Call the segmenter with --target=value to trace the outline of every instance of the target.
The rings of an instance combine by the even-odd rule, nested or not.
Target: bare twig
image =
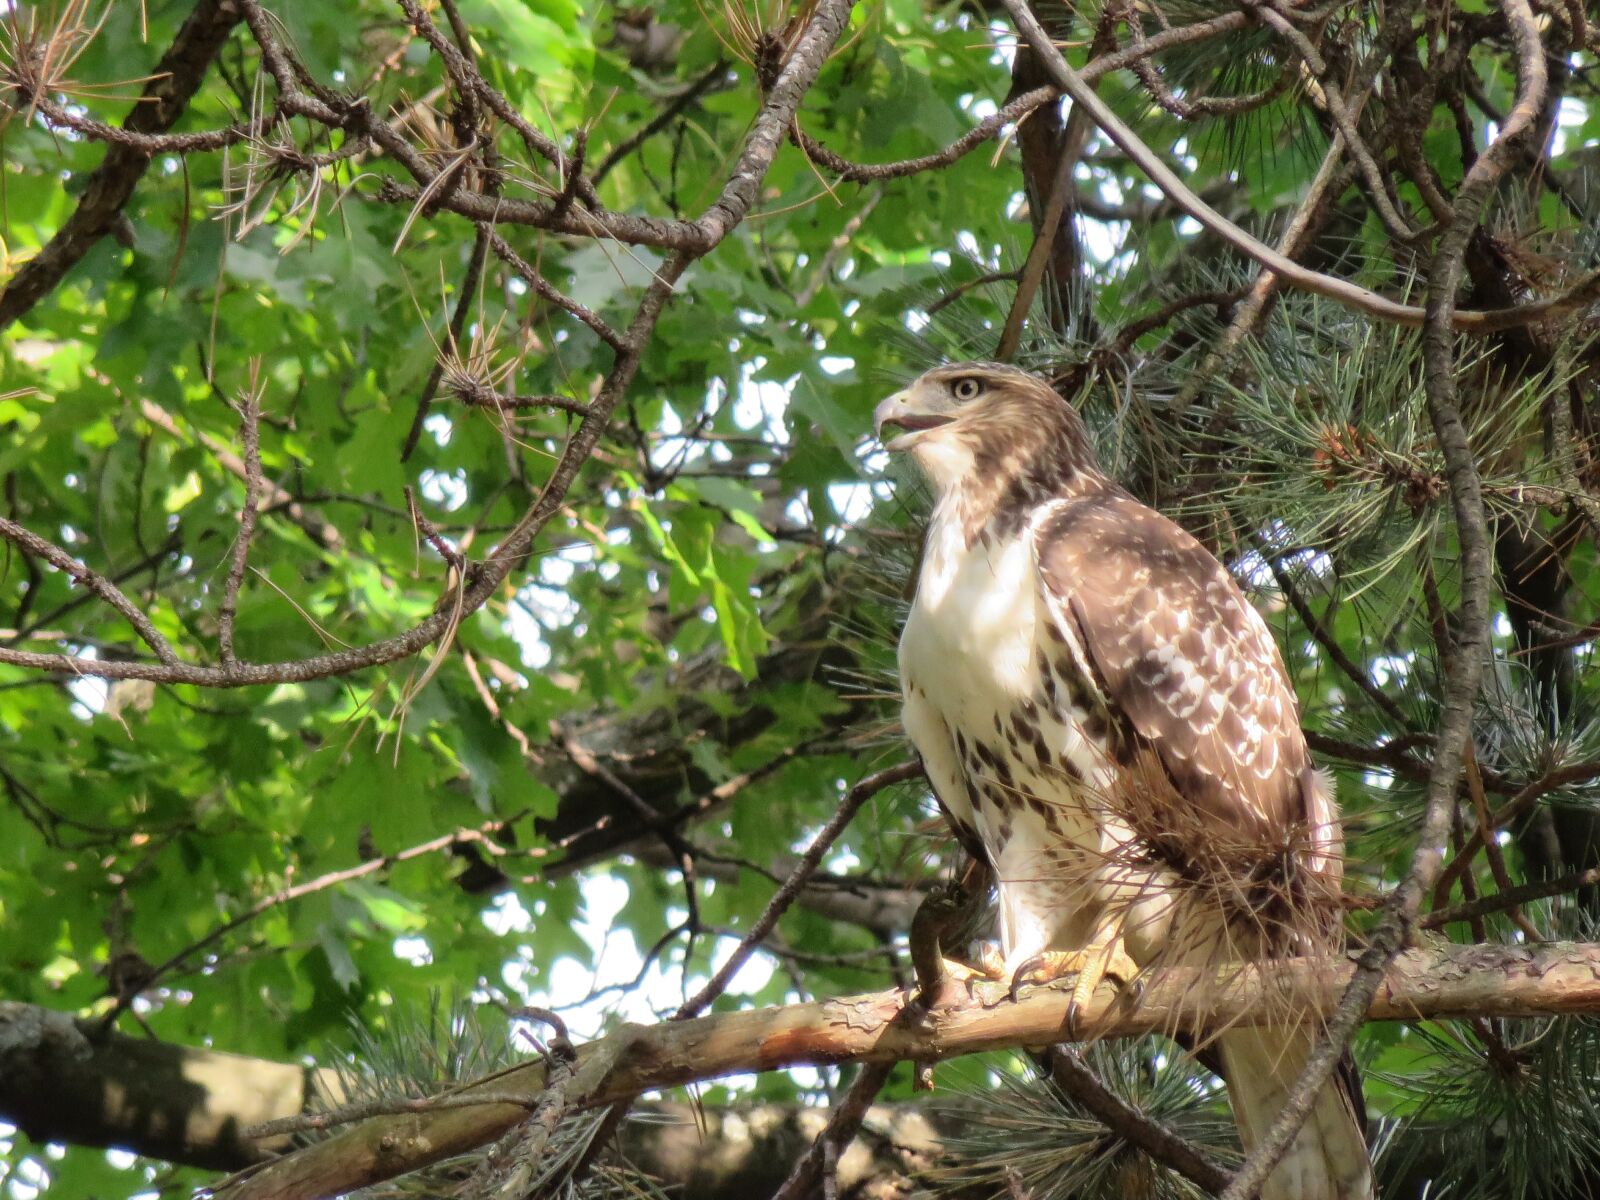
[[[774,895],[742,941],[696,995],[684,1003],[674,1015],[675,1020],[700,1014],[726,988],[727,984],[776,925],[779,919],[791,905],[824,856],[866,801],[888,786],[921,776],[922,768],[920,762],[907,762],[874,773],[861,780],[849,790],[835,814],[811,842],[783,885]]]
[[[181,154],[222,149],[261,135],[262,126],[255,123],[175,134],[142,133],[129,128],[111,125],[74,111],[45,96],[31,97],[31,104],[51,127],[70,130],[88,139],[131,150],[148,158],[160,154]]]
[[[591,177],[596,188],[622,160],[642,146],[648,139],[668,126],[718,83],[728,77],[729,63],[720,57],[698,78],[669,101],[647,122],[609,150],[597,165]]]
[[[1483,916],[1508,910],[1514,907],[1600,884],[1600,867],[1563,875],[1559,878],[1536,881],[1451,907],[1436,909],[1418,921],[1419,928],[1435,929],[1451,923],[1472,921]]]
[[[283,509],[290,519],[326,549],[339,549],[344,539],[335,525],[314,515],[299,501],[275,483],[263,479],[264,493],[261,502],[266,509]],[[221,467],[240,480],[248,480],[246,464],[222,439],[202,430],[195,430],[195,438],[208,449]],[[146,398],[139,401],[140,416],[169,435],[186,443],[190,438],[170,412]]]
[[[528,284],[529,288],[546,301],[567,312],[592,330],[604,342],[614,350],[624,350],[623,337],[602,318],[586,306],[570,298],[549,283],[537,269],[520,255],[491,224],[483,223],[478,228],[486,237],[489,248]]]
[[[1246,294],[1243,288],[1221,291],[1209,289],[1177,297],[1161,305],[1155,312],[1134,320],[1117,330],[1116,336],[1108,348],[1108,353],[1119,356],[1127,354],[1138,340],[1150,332],[1168,325],[1178,314],[1195,308],[1210,307],[1217,309],[1219,319],[1226,316]]]
[[[1075,192],[1074,175],[1089,131],[1090,120],[1080,104],[1074,103],[1059,139],[1054,176],[1050,183],[1043,211],[1036,225],[1036,234],[1025,263],[995,350],[995,357],[1002,362],[1011,360],[1020,342],[1023,327],[1051,259],[1053,245],[1062,232],[1063,223],[1074,220],[1067,207],[1069,198]],[[1091,54],[1096,59],[1114,44],[1112,15],[1108,9],[1097,32]],[[1079,258],[1075,253],[1071,259],[1075,269]]]
[[[1418,232],[1398,210],[1389,195],[1388,183],[1357,128],[1362,100],[1352,110],[1334,80],[1326,62],[1307,36],[1281,13],[1270,0],[1261,0],[1249,7],[1291,44],[1318,82],[1328,111],[1344,141],[1346,150],[1357,165],[1367,186],[1370,200],[1390,234],[1403,244],[1414,240]]]
[[[409,517],[414,527],[441,558],[458,574],[464,571],[466,563],[463,555],[449,543],[440,530],[420,510],[413,490],[408,484],[403,490]]]
[[[567,172],[567,161],[559,145],[552,138],[533,127],[500,92],[489,86],[464,48],[458,47],[437,28],[421,4],[413,0],[398,0],[407,19],[437,53],[459,91],[472,96],[514,130],[530,152],[549,161],[565,179]],[[585,201],[597,203],[592,186],[580,179],[573,185]]]
[[[684,952],[687,959],[700,928],[699,903],[696,885],[695,861],[700,852],[678,829],[666,814],[655,808],[579,742],[568,734],[559,722],[551,720],[550,727],[552,738],[579,769],[602,782],[614,794],[623,799],[639,818],[644,827],[654,832],[672,856],[682,878],[685,897],[686,919],[662,937],[645,957],[647,964],[679,933],[687,930],[690,948]]]
[[[1295,82],[1294,73],[1284,70],[1264,89],[1251,95],[1224,97],[1204,96],[1192,99],[1177,96],[1166,86],[1155,66],[1147,56],[1130,63],[1132,71],[1163,109],[1184,120],[1207,116],[1237,116],[1269,103],[1289,90]],[[1146,43],[1140,15],[1130,4],[1121,13],[1129,28],[1134,47],[1143,47]]]
[[[186,668],[170,644],[146,615],[116,585],[57,545],[35,534],[7,517],[0,517],[0,536],[26,553],[42,559],[103,600],[125,618],[158,659],[159,664],[133,664],[149,667],[153,670],[182,670]],[[46,655],[38,657],[88,663],[96,661],[63,655]],[[0,661],[6,661],[6,656],[27,656],[27,652],[0,649]]]
[[[922,774],[921,762],[908,762],[871,774],[852,787],[831,819],[816,835],[783,884],[734,950],[699,991],[680,1006],[670,1019],[675,1023],[689,1020],[704,1012],[726,989],[731,980],[773,931],[781,917],[792,905],[822,859],[865,802],[884,788]],[[595,1146],[604,1143],[620,1123],[631,1103],[631,1098],[614,1105],[606,1115],[594,1140]]]
[[[937,300],[927,306],[926,314],[931,317],[958,300],[973,289],[999,282],[1014,281],[1019,278],[1019,271],[1001,271],[999,272],[985,272],[954,286]]]
[[[582,1098],[582,1085],[578,1080],[578,1058],[559,1017],[542,1009],[522,1009],[517,1015],[545,1020],[554,1026],[555,1032],[548,1043],[549,1064],[545,1076],[545,1088],[529,1118],[516,1133],[518,1139],[509,1152],[513,1160],[494,1184],[493,1196],[507,1200],[520,1200],[528,1195],[545,1149],[568,1110],[570,1099]],[[480,1175],[492,1170],[492,1158],[480,1170]]]
[[[452,846],[468,843],[476,844],[491,852],[501,849],[493,840],[493,835],[504,825],[501,819],[473,828],[458,829],[391,854],[373,858],[344,869],[329,872],[299,884],[285,887],[255,902],[237,916],[224,921],[156,966],[151,974],[150,986],[173,971],[181,969],[192,959],[231,933],[273,909],[310,895],[388,870],[399,863],[449,850]]]
[[[1021,94],[938,152],[905,160],[879,164],[857,164],[838,155],[796,126],[790,131],[796,145],[814,162],[837,174],[841,181],[857,183],[897,179],[940,169],[952,164],[992,138],[1002,129],[1057,98],[1060,92],[1053,87],[1041,87]]]
[[[236,662],[234,638],[238,599],[247,567],[250,545],[254,537],[258,520],[262,481],[259,422],[262,388],[258,378],[253,377],[240,402],[240,436],[243,453],[245,499],[240,515],[240,527],[234,543],[230,565],[218,614],[218,639],[221,658],[224,663]],[[251,374],[256,377],[259,364],[255,362]]]
[[[1556,469],[1558,479],[1571,507],[1587,522],[1591,538],[1600,538],[1600,501],[1585,487],[1579,471],[1578,458],[1581,441],[1575,434],[1572,421],[1572,409],[1564,395],[1557,395],[1548,407],[1549,415],[1551,450],[1550,458]],[[1553,643],[1543,643],[1547,647],[1552,647]]]
[[[1022,93],[940,151],[910,159],[878,164],[857,164],[843,158],[798,129],[794,131],[795,142],[815,162],[837,173],[842,181],[857,182],[903,178],[948,166],[1041,106],[1057,99],[1062,93],[1056,86],[1044,86]],[[1250,19],[1242,12],[1230,12],[1202,21],[1167,29],[1135,46],[1100,57],[1085,66],[1081,77],[1088,83],[1175,46],[1200,41],[1246,27]]]
[[[551,409],[582,417],[588,416],[591,410],[587,403],[570,398],[551,394],[527,395],[510,395],[501,393],[484,383],[456,382],[451,384],[450,391],[465,404],[475,407],[491,408],[503,412],[538,409]]]
[[[874,190],[860,201],[840,232],[830,242],[820,261],[816,265],[807,282],[795,296],[795,307],[800,310],[806,309],[819,292],[833,282],[833,270],[840,257],[850,250],[858,233],[883,198],[884,190],[880,188]]]
[[[1369,672],[1352,660],[1308,603],[1270,548],[1258,536],[1253,541],[1267,564],[1280,591],[1307,629],[1333,662],[1390,721],[1394,722],[1396,733],[1410,730],[1412,721],[1393,699],[1378,686]]]
[[[836,1164],[838,1157],[855,1137],[875,1098],[887,1082],[894,1063],[874,1063],[863,1066],[843,1098],[835,1106],[827,1124],[804,1154],[796,1161],[788,1177],[773,1196],[773,1200],[811,1200],[821,1190],[826,1197],[829,1182],[836,1183],[829,1168]]]
[[[1464,774],[1467,790],[1480,828],[1487,826],[1489,818],[1482,777],[1479,769],[1475,752],[1470,741],[1466,747],[1464,759]],[[1482,840],[1487,860],[1499,894],[1503,898],[1509,895],[1514,888],[1498,839],[1492,836],[1485,836]],[[1505,905],[1507,915],[1526,937],[1533,941],[1541,940],[1544,935],[1525,916],[1518,905],[1513,902]]]
[[[458,353],[470,306],[476,296],[489,249],[489,235],[486,227],[479,226],[457,297],[456,305],[446,329],[446,341],[436,359],[422,390],[414,417],[401,451],[401,461],[407,461],[417,445],[446,367],[446,356]]]
[[[1482,848],[1484,840],[1493,836],[1495,832],[1513,823],[1530,811],[1540,798],[1557,789],[1600,778],[1600,762],[1583,762],[1554,768],[1519,788],[1491,815],[1486,825],[1482,824],[1469,835],[1458,854],[1440,874],[1435,891],[1436,900],[1442,899],[1456,880]]]
[[[1235,311],[1234,317],[1196,371],[1181,386],[1173,402],[1174,411],[1181,414],[1194,400],[1208,381],[1218,379],[1228,370],[1239,347],[1255,330],[1266,313],[1279,284],[1279,277],[1270,269],[1262,269],[1252,282],[1248,293]],[[1326,218],[1329,203],[1336,193],[1334,185],[1338,176],[1344,148],[1342,137],[1336,133],[1302,200],[1277,243],[1277,251],[1289,260],[1302,253]]]
[[[1167,195],[1180,204],[1193,218],[1236,250],[1269,269],[1286,282],[1383,320],[1411,327],[1421,327],[1426,315],[1425,310],[1393,301],[1349,281],[1314,271],[1290,260],[1221,215],[1197,195],[1088,87],[1081,76],[1068,65],[1023,0],[1002,0],[1019,32],[1035,50],[1059,87],[1085,109],[1108,137]],[[1600,271],[1591,271],[1563,295],[1506,309],[1451,312],[1451,327],[1468,332],[1485,333],[1558,315],[1588,304],[1600,285]]]

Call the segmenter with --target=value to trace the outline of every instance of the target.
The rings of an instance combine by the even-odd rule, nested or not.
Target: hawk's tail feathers
[[[1360,1084],[1352,1072],[1338,1074],[1323,1087],[1308,1117],[1260,1193],[1261,1200],[1373,1200],[1374,1190],[1369,1152],[1358,1117],[1363,1107],[1360,1096],[1350,1092]],[[1263,1137],[1284,1106],[1318,1036],[1314,1025],[1235,1027],[1217,1039],[1234,1116],[1247,1152]]]

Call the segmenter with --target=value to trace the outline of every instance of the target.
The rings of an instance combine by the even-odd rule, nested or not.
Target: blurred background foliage
[[[1046,104],[1016,132],[932,171],[852,183],[789,144],[778,152],[749,218],[679,280],[615,417],[530,556],[442,649],[349,676],[230,690],[65,676],[0,664],[0,996],[140,1027],[161,1040],[289,1061],[409,1037],[440,995],[558,1008],[578,1035],[670,1013],[726,955],[852,781],[900,759],[892,649],[922,509],[914,480],[892,478],[868,428],[874,402],[935,360],[993,355],[1049,185],[1028,136],[1058,150],[1059,112]],[[493,256],[476,272],[470,221],[383,197],[403,171],[376,153],[295,170],[248,141],[215,151],[158,154],[106,238],[7,331],[0,352],[0,511],[117,583],[184,654],[215,662],[219,604],[245,500],[239,405],[258,395],[264,497],[235,621],[242,661],[290,661],[397,634],[429,614],[450,586],[439,544],[480,557],[544,488],[576,417],[558,408],[472,405],[471,388],[589,401],[614,350]],[[1447,488],[1423,402],[1417,337],[1305,295],[1285,295],[1232,350],[1226,332],[1257,272],[1165,202],[1109,143],[1091,133],[1019,355],[1075,396],[1118,475],[1202,536],[1249,584],[1281,639],[1320,758],[1338,772],[1356,897],[1377,897],[1410,861],[1457,580]],[[1600,718],[1592,639],[1600,610],[1592,321],[1577,317],[1461,344],[1462,379],[1497,543],[1496,658],[1481,704],[1476,756],[1496,826],[1438,904],[1600,865]],[[582,129],[589,179],[610,211],[693,218],[717,196],[761,101],[762,48],[797,15],[772,0],[661,0],[647,8],[564,0],[460,0],[485,77],[533,125],[574,152]],[[1484,1021],[1426,1030],[1370,1027],[1358,1043],[1395,1193],[1572,1196],[1600,1179],[1592,1023],[1509,1030]],[[1270,242],[1302,206],[1332,133],[1318,85],[1266,26],[1251,24],[1161,54],[1156,82],[1113,72],[1099,91],[1214,206]],[[856,163],[935,153],[1032,85],[1002,13],[981,3],[864,2],[798,111],[798,129]],[[16,79],[39,30],[72,32],[52,96],[71,112],[118,124],[192,3],[0,4],[0,271],[15,273],[68,221],[105,145],[34,111]],[[775,1004],[905,981],[905,930],[918,895],[956,865],[921,787],[880,794],[719,1006]],[[1596,55],[1558,5],[1542,16],[1557,80],[1534,145],[1473,243],[1463,307],[1494,307],[1558,290],[1595,264]],[[1499,10],[1463,0],[1424,4],[1363,116],[1398,202],[1427,219],[1419,180],[1450,193],[1509,105],[1516,81]],[[362,96],[441,163],[458,154],[451,78],[392,3],[280,0],[270,12],[315,81]],[[1005,1190],[1019,1104],[1079,1174],[1027,1166],[1032,1195],[1166,1194],[1182,1182],[1142,1162],[998,1057],[958,1076],[984,1102],[917,1187]],[[15,544],[0,563],[0,645],[119,661],[142,655],[124,619]],[[666,251],[507,225],[505,237],[568,297],[622,329]],[[1348,169],[1319,205],[1301,259],[1396,295],[1413,289],[1426,254],[1393,238]],[[11,1136],[0,1169],[7,1196],[177,1193],[205,1175]],[[1230,1133],[1204,1071],[1156,1045],[1101,1049],[1106,1078],[1220,1153]],[[273,87],[244,26],[230,34],[176,130],[216,129],[249,118]],[[1107,24],[1143,36],[1235,10],[1220,0],[1039,9],[1080,64]],[[1445,930],[1459,939],[1581,934],[1594,914],[1594,888]],[[703,1106],[825,1103],[838,1075],[796,1070],[701,1089]],[[1335,73],[1373,49],[1384,12],[1359,0],[1328,7],[1314,31]],[[555,186],[500,137],[505,193],[548,197]],[[339,138],[300,120],[271,135],[328,154]],[[1464,793],[1455,844],[1468,847],[1485,814]],[[1186,109],[1184,99],[1259,95],[1239,112]],[[1418,53],[1455,73],[1417,82]],[[907,1069],[883,1098],[911,1104]],[[420,535],[407,490],[442,542]]]

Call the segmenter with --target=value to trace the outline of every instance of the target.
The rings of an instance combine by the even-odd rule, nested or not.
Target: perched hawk
[[[1285,954],[1327,953],[1337,945],[1342,842],[1330,784],[1311,764],[1292,691],[1270,632],[1223,566],[1196,539],[1102,474],[1081,417],[1041,379],[1003,364],[966,363],[936,368],[878,406],[875,424],[902,430],[887,448],[911,453],[936,497],[915,595],[899,648],[904,724],[956,835],[997,877],[1003,967],[1015,984],[1077,973],[1077,1004],[1108,974],[1124,979],[1151,963],[1205,965]],[[1355,1200],[1372,1196],[1371,1171],[1350,1079],[1329,1085],[1262,1194],[1270,1200]],[[1247,1149],[1269,1128],[1305,1062],[1317,1030],[1292,1016],[1264,1027],[1223,1029],[1214,1038],[1235,1116]]]

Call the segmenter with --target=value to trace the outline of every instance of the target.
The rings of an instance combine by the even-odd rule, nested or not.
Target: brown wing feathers
[[[1070,621],[1111,706],[1122,714],[1134,732],[1156,752],[1183,801],[1237,832],[1259,835],[1286,830],[1306,817],[1301,777],[1309,762],[1294,700],[1283,677],[1277,651],[1262,622],[1217,560],[1179,526],[1123,493],[1109,492],[1063,502],[1037,527],[1037,554],[1047,603],[1057,620]]]

